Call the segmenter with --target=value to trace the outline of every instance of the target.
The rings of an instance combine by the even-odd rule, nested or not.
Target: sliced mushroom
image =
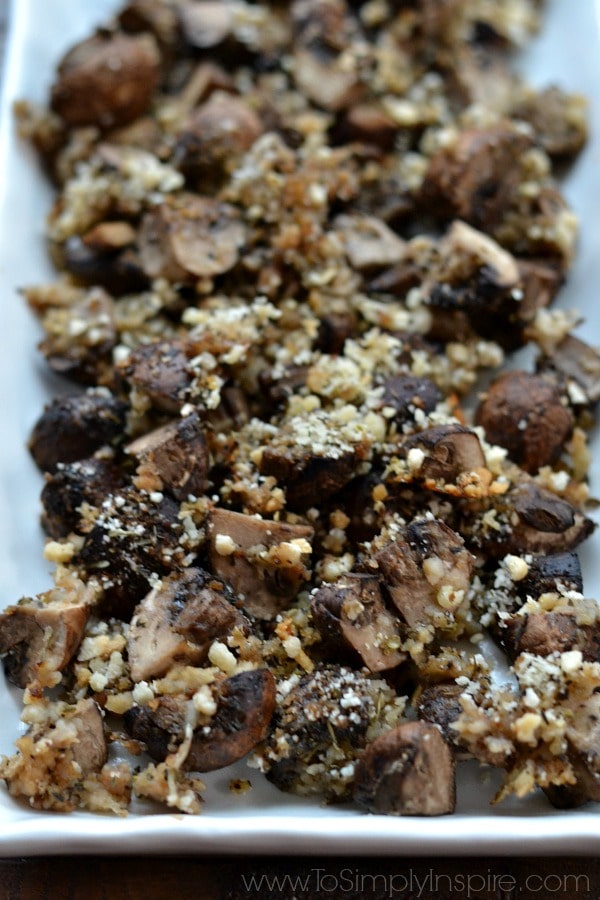
[[[321,504],[324,499],[338,492],[358,473],[367,454],[367,446],[359,443],[352,446],[337,444],[334,436],[333,441],[319,445],[296,440],[293,434],[288,435],[283,428],[278,435],[262,450],[259,465],[260,474],[274,477],[285,488],[288,509],[302,511]]]
[[[293,62],[293,76],[298,89],[317,105],[329,111],[337,112],[356,103],[364,93],[364,86],[361,82],[358,59],[343,55],[343,50],[351,44],[360,34],[357,20],[351,13],[344,0],[295,0],[291,5],[291,14],[294,27]]]
[[[396,815],[413,815],[430,816],[445,815],[454,812],[456,799],[455,776],[455,764],[452,752],[435,726],[421,721],[405,723],[384,734],[368,745],[357,766],[354,787],[354,798],[358,804],[373,813]]]
[[[468,476],[472,474],[481,475],[486,473],[486,461],[479,439],[473,431],[462,425],[453,423],[446,425],[434,426],[411,435],[402,441],[400,452],[404,458],[415,460],[411,474],[426,481],[433,489],[442,489],[446,486],[460,483],[461,476]],[[417,456],[410,451],[421,451],[417,461]]]
[[[103,717],[100,708],[92,699],[88,698],[80,701],[76,704],[72,714],[67,716],[75,725],[77,732],[77,739],[73,746],[73,759],[79,766],[83,776],[100,770],[107,760],[108,750],[103,728]]]
[[[235,207],[208,197],[187,194],[178,196],[176,200],[166,201],[143,217],[139,235],[139,252],[144,271],[151,278],[166,278],[172,281],[185,283],[196,278],[211,277],[229,271],[236,263],[245,238],[245,228]]]
[[[378,149],[388,152],[393,149],[395,138],[399,130],[398,124],[376,102],[359,102],[347,108],[333,129],[333,143],[340,143],[359,142]]]
[[[47,475],[45,484],[41,494],[42,512],[42,524],[47,534],[54,538],[66,537],[70,532],[85,533],[89,526],[88,514],[94,509],[99,509],[106,498],[124,487],[127,480],[124,472],[110,460],[97,459],[91,458],[66,464],[60,463],[52,475]]]
[[[456,750],[461,749],[459,733],[451,727],[458,718],[462,711],[462,707],[459,698],[465,689],[453,682],[447,683],[443,682],[427,686],[419,693],[416,708],[418,718],[438,727],[446,742]]]
[[[365,746],[368,727],[378,715],[378,706],[386,699],[387,685],[383,681],[338,665],[326,665],[290,682],[290,689],[280,696],[263,755],[267,769],[267,778],[282,790],[306,795],[327,792],[327,785],[311,776],[311,765],[322,765],[328,774],[331,768],[330,751],[332,743],[343,752],[350,763],[350,773],[341,784],[337,783],[331,793],[339,800],[341,795],[350,799],[351,775],[358,750]],[[342,776],[338,770],[337,779]]]
[[[486,129],[466,129],[460,132],[455,142],[438,150],[432,158],[424,181],[423,195],[437,215],[461,219],[485,231],[491,231],[501,221],[516,190],[520,179],[518,161],[523,152],[531,145],[531,139],[514,128],[499,123]]]
[[[158,410],[173,415],[178,414],[181,408],[190,397],[190,392],[193,376],[183,341],[157,341],[142,346],[133,351],[125,362],[121,364],[119,371],[122,377],[136,390],[146,395]]]
[[[333,652],[340,653],[342,659],[350,653],[351,658],[359,659],[372,672],[384,671],[397,667],[406,659],[406,654],[400,650],[402,640],[398,620],[385,606],[377,576],[355,574],[349,574],[331,585],[324,585],[312,595],[311,610],[316,627]]]
[[[600,355],[596,350],[580,339],[572,335],[568,335],[546,352],[538,362],[538,367],[541,372],[551,372],[564,383],[566,393],[572,405],[576,407],[583,405],[595,405],[600,399]]]
[[[499,289],[509,290],[516,287],[520,279],[519,267],[515,258],[488,235],[461,221],[454,221],[439,244],[439,251],[442,257],[441,272],[455,279],[471,275],[485,269],[486,281]]]
[[[213,572],[232,586],[244,609],[257,618],[270,619],[293,600],[307,578],[313,532],[311,526],[293,525],[263,519],[223,509],[215,509],[210,513],[208,528],[210,566]]]
[[[400,263],[406,253],[406,243],[387,226],[383,221],[372,216],[353,214],[342,214],[334,220],[334,227],[342,242],[346,254],[352,266],[359,271],[370,271],[380,269]]]
[[[223,682],[216,697],[217,709],[208,726],[196,730],[184,767],[191,771],[206,772],[225,767],[241,759],[266,738],[275,707],[276,689],[274,677],[268,669],[259,669],[234,675]]]
[[[572,649],[578,645],[578,627],[574,614],[566,612],[549,612],[530,613],[526,615],[513,615],[501,621],[500,640],[509,657],[514,660],[521,653],[526,652],[546,657],[554,653],[562,653]]]
[[[208,474],[210,466],[209,452],[200,420],[196,412],[161,427],[136,439],[126,447],[126,452],[138,460],[136,486],[151,491],[167,490],[180,500],[185,500],[191,495],[198,497],[204,494],[208,484]]]
[[[446,625],[453,612],[464,601],[471,581],[474,559],[470,552],[465,548],[463,539],[442,521],[431,518],[412,521],[406,528],[401,538],[392,542],[374,555],[383,581],[393,603],[411,628],[424,624],[431,624],[435,627]]]
[[[493,557],[501,557],[507,554],[555,554],[572,550],[592,533],[595,527],[593,521],[566,501],[524,476],[503,495],[494,498],[493,507],[495,514],[492,522],[478,515],[472,520],[466,519],[461,529],[473,545]]]
[[[598,749],[600,737],[600,694],[594,693],[589,699],[576,706],[567,728],[568,755],[576,780],[574,785],[554,786],[544,789],[552,804],[561,809],[578,807],[589,801],[600,802],[600,759]]]
[[[90,612],[90,606],[84,603],[49,602],[52,591],[33,599],[27,599],[14,606],[9,606],[0,616],[0,652],[3,656],[4,667],[8,678],[18,686],[24,688],[38,680],[44,683],[47,676],[51,678],[54,673],[63,671],[74,655],[81,641]]]
[[[202,180],[203,186],[213,176],[232,171],[243,155],[263,132],[263,126],[258,116],[243,99],[222,91],[215,91],[209,100],[191,113],[178,136],[173,153],[173,162],[182,171]]]
[[[180,542],[184,529],[179,513],[179,504],[167,495],[155,499],[130,487],[125,488],[106,498],[85,538],[85,542],[76,559],[78,565],[84,566],[89,575],[94,575],[103,588],[102,611],[105,616],[114,615],[128,621],[136,605],[149,592],[151,581],[182,566],[186,551]]]
[[[29,441],[29,449],[38,467],[43,471],[53,471],[59,462],[67,463],[86,458],[105,445],[110,445],[117,441],[124,428],[127,406],[107,391],[71,396],[58,397],[47,406],[33,428]]]
[[[543,376],[516,370],[505,373],[494,380],[487,390],[475,413],[475,422],[484,428],[487,440],[493,444],[499,444],[508,450],[509,457],[529,473],[534,474],[543,466],[555,464],[573,431],[574,418],[557,384]]]
[[[531,92],[511,112],[512,117],[522,119],[530,124],[534,130],[536,141],[551,157],[560,158],[573,157],[579,153],[587,141],[588,129],[586,112],[587,104],[583,96],[576,94],[567,94],[555,85],[538,92]]]
[[[136,682],[152,679],[164,674],[175,664],[199,665],[206,660],[210,646],[214,640],[226,638],[236,626],[247,629],[248,621],[233,605],[224,586],[202,570],[194,568],[167,577],[144,598],[134,611],[128,632],[127,649],[132,679]]]
[[[125,124],[143,114],[149,105],[159,78],[160,56],[156,42],[149,33],[136,36],[104,32],[79,43],[68,52],[58,67],[58,77],[53,86],[51,99],[52,109],[73,126],[94,125],[104,128]]]
[[[442,393],[430,379],[407,374],[388,376],[382,381],[383,389],[381,400],[382,407],[394,410],[393,421],[400,425],[414,419],[418,409],[426,414],[433,411],[438,403],[442,401]]]
[[[537,312],[551,305],[564,280],[564,275],[558,266],[550,260],[538,259],[517,259],[520,276],[520,282],[519,289],[522,295],[517,307],[517,320],[525,326],[533,321]]]
[[[583,592],[582,570],[578,556],[573,552],[562,552],[551,554],[533,555],[527,559],[527,574],[521,579],[515,582],[515,588],[520,598],[524,601],[528,597],[538,598],[541,594],[551,592],[568,591]]]
[[[113,295],[121,296],[126,293],[139,291],[147,286],[148,280],[141,268],[138,256],[133,246],[136,240],[136,231],[127,221],[102,221],[81,237],[77,235],[70,236],[61,247],[54,248],[60,264],[77,278],[78,282],[91,286],[98,285],[104,288]]]

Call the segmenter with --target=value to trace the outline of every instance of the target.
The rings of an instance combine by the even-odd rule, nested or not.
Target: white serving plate
[[[552,810],[540,795],[490,808],[497,775],[470,765],[460,773],[458,811],[451,817],[428,819],[366,816],[352,808],[325,807],[281,793],[241,763],[236,768],[207,777],[205,812],[196,818],[175,814],[131,815],[123,819],[80,813],[65,815],[33,811],[14,801],[0,786],[0,856],[90,853],[249,853],[443,855],[586,854],[600,852],[600,804],[569,812]],[[9,107],[16,98],[45,99],[53,65],[61,53],[119,6],[118,0],[95,0],[90,4],[67,0],[13,0],[1,105],[0,169],[0,608],[50,586],[50,566],[42,558],[43,537],[38,522],[41,478],[25,450],[26,439],[45,402],[57,392],[69,392],[69,386],[49,377],[35,349],[39,328],[16,291],[19,286],[53,278],[43,244],[43,219],[52,198],[32,151],[16,139]],[[520,61],[534,84],[556,83],[590,97],[592,140],[565,182],[565,192],[581,219],[582,233],[579,256],[559,304],[578,308],[586,320],[578,332],[591,344],[600,344],[600,316],[596,310],[600,280],[600,85],[599,6],[592,0],[548,0],[546,28]],[[0,753],[10,753],[20,728],[20,693],[0,680]],[[600,532],[582,550],[586,595],[600,597]],[[230,794],[228,780],[235,775],[251,778],[253,789],[243,797]],[[592,488],[600,494],[600,442],[596,440],[597,459],[592,470]]]

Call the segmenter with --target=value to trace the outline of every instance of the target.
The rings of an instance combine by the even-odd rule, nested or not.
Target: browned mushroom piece
[[[275,707],[275,679],[267,668],[242,672],[225,679],[214,692],[215,711],[208,719],[203,714],[202,721],[194,731],[184,768],[189,771],[208,772],[228,766],[241,759],[265,739]],[[160,696],[144,707],[133,707],[124,715],[124,724],[129,734],[146,745],[148,753],[156,760],[161,761],[184,740],[188,699],[182,695]]]
[[[439,259],[425,280],[422,290],[432,313],[432,322],[428,336],[432,339],[444,342],[469,339],[474,333],[497,341],[506,349],[513,349],[523,341],[522,329],[515,326],[521,312],[520,273],[516,258],[489,236],[461,221],[454,221],[438,245]]]
[[[493,507],[496,513],[492,525],[487,521],[484,513],[483,518],[476,516],[473,521],[466,518],[462,531],[473,546],[496,558],[509,554],[555,554],[573,550],[593,532],[595,526],[593,521],[566,501],[550,491],[539,486],[524,476],[503,495],[494,498]]]
[[[445,815],[454,812],[456,800],[455,771],[455,761],[451,750],[436,727],[426,722],[406,722],[384,734],[368,745],[357,766],[354,785],[354,799],[361,806],[373,813],[393,815],[432,816]]]
[[[312,596],[311,611],[315,625],[325,642],[337,656],[338,662],[348,656],[366,666],[372,673],[395,668],[406,659],[406,654],[400,649],[402,640],[398,619],[386,608],[377,576],[350,573],[333,584],[321,586]]]
[[[136,458],[138,462],[137,475],[135,482],[138,487],[151,491],[169,491],[176,499],[185,500],[191,495],[198,497],[204,493],[208,484],[208,474],[210,466],[209,452],[201,422],[196,412],[169,423],[136,439],[125,448],[126,453]]]
[[[511,115],[524,120],[532,126],[536,141],[551,157],[560,158],[573,157],[579,153],[587,141],[588,129],[586,113],[587,105],[582,95],[566,93],[555,85],[538,92],[532,92],[512,110]]]
[[[465,598],[471,582],[474,558],[465,547],[463,538],[441,520],[425,518],[413,521],[405,529],[401,537],[377,552],[374,558],[378,565],[382,580],[393,603],[411,628],[430,623],[435,627],[446,625]]]
[[[401,374],[387,377],[382,381],[383,390],[381,401],[382,407],[394,410],[393,421],[400,425],[413,419],[418,410],[427,414],[433,411],[438,403],[442,401],[442,393],[436,385],[430,379],[409,374]]]
[[[235,207],[211,198],[188,194],[180,194],[177,198],[164,202],[143,217],[138,239],[139,252],[143,269],[149,278],[166,278],[172,281],[186,283],[198,278],[211,277],[227,272],[237,263],[245,238],[245,228]]]
[[[332,135],[334,143],[343,143],[356,142],[388,152],[393,149],[395,138],[399,130],[398,124],[381,108],[377,102],[361,102],[352,105],[344,110],[339,120],[333,128]]]
[[[489,236],[462,221],[454,221],[440,242],[439,247],[441,258],[439,269],[440,274],[453,281],[465,280],[476,275],[481,290],[484,280],[486,286],[508,291],[517,286],[520,279],[519,267],[515,257]]]
[[[513,660],[521,653],[526,652],[546,657],[554,653],[562,653],[577,647],[580,637],[575,615],[568,612],[534,612],[523,615],[513,615],[501,620],[500,640],[509,658]]]
[[[342,51],[360,34],[358,23],[343,0],[295,0],[291,5],[291,14],[294,27],[293,60],[293,78],[299,90],[318,106],[332,112],[336,112],[355,104],[366,91],[360,77],[359,60],[343,56]]]
[[[132,706],[124,713],[123,722],[126,733],[135,740],[143,743],[148,754],[153,760],[161,762],[184,740],[187,709],[189,701],[185,695],[168,694],[154,698],[145,706]]]
[[[207,726],[196,730],[184,767],[189,771],[207,772],[228,766],[241,759],[266,738],[275,707],[276,691],[275,679],[267,668],[239,673],[225,680],[220,687],[216,697],[217,709]]]
[[[542,372],[550,372],[563,384],[571,404],[575,407],[594,405],[600,400],[600,354],[584,341],[570,334],[544,354],[538,361],[538,369]]]
[[[533,321],[537,312],[550,306],[564,281],[564,275],[557,264],[551,260],[537,259],[519,259],[517,261],[520,277],[520,283],[519,287],[522,297],[518,304],[517,321],[525,326]]]
[[[83,299],[66,309],[52,308],[44,315],[42,322],[46,336],[40,345],[40,349],[46,358],[49,366],[55,372],[80,383],[96,385],[102,381],[102,372],[112,364],[112,351],[117,342],[117,333],[114,315],[114,302],[107,292],[97,286],[88,290]]]
[[[76,558],[77,564],[84,567],[90,577],[94,575],[104,589],[101,612],[106,617],[113,615],[128,621],[136,604],[149,592],[151,581],[182,566],[186,551],[180,542],[185,529],[179,515],[179,503],[165,494],[160,499],[128,487],[107,497],[85,537],[85,543]]]
[[[527,563],[527,575],[515,582],[515,589],[521,600],[525,601],[527,597],[538,598],[542,593],[568,591],[583,592],[583,582],[581,565],[577,554],[571,551],[528,556]]]
[[[224,585],[200,569],[192,568],[181,573],[177,572],[163,579],[135,608],[128,631],[127,648],[132,679],[137,682],[158,677],[177,664],[199,665],[206,660],[210,646],[214,640],[226,638],[236,626],[248,630],[248,621],[233,605]]]
[[[69,463],[60,463],[52,474],[46,476],[46,481],[41,493],[42,513],[41,519],[43,527],[47,534],[54,538],[64,537],[73,532],[83,533],[89,529],[85,514],[101,507],[105,499],[125,486],[127,479],[125,473],[110,460],[90,458]]]
[[[432,427],[411,435],[403,440],[399,449],[402,457],[410,459],[409,455],[413,450],[420,451],[419,466],[412,471],[412,475],[427,482],[427,486],[437,490],[460,482],[461,476],[467,476],[473,473],[480,475],[486,470],[485,456],[478,437],[472,430],[459,424],[451,423]]]
[[[223,509],[216,509],[211,512],[208,523],[209,554],[211,569],[216,575],[231,585],[245,611],[260,619],[271,619],[293,600],[309,576],[308,566],[312,550],[310,542],[313,536],[313,529],[309,526],[289,524],[267,520]]]
[[[62,60],[58,68],[57,79],[52,87],[51,104],[53,109],[72,126],[96,125],[104,129],[129,122],[143,114],[150,103],[160,75],[160,54],[155,39],[149,34],[132,36],[116,32],[98,34],[74,46]]]
[[[290,679],[288,688],[279,700],[262,756],[267,768],[266,777],[281,790],[308,795],[327,791],[327,785],[319,784],[311,773],[311,767],[320,764],[329,772],[331,765],[329,754],[332,743],[339,750],[345,749],[351,774],[358,750],[364,747],[369,726],[379,715],[378,706],[386,695],[387,686],[383,681],[366,676],[363,672],[332,664],[316,668],[312,673]],[[350,799],[351,779],[342,788],[343,798]],[[340,800],[340,789],[334,789],[331,794]],[[336,754],[336,767],[340,765],[339,754]]]
[[[466,129],[460,132],[455,142],[438,150],[431,159],[423,187],[423,197],[438,216],[461,219],[485,231],[492,231],[502,219],[516,191],[520,179],[518,161],[523,152],[531,146],[531,139],[511,126],[500,124],[484,129]]]
[[[576,808],[590,801],[600,802],[600,757],[598,749],[600,738],[600,694],[594,693],[590,698],[576,706],[567,726],[566,735],[568,746],[568,758],[575,776],[575,784],[547,787],[544,791],[553,805],[560,809]]]
[[[178,414],[181,408],[190,397],[193,376],[183,341],[157,341],[142,346],[133,351],[125,362],[121,364],[118,371],[131,387],[147,396],[157,410],[173,415]]]
[[[23,688],[39,680],[42,684],[55,673],[63,671],[74,655],[83,637],[84,629],[90,613],[90,607],[85,603],[51,601],[52,591],[31,599],[25,599],[15,606],[9,606],[0,616],[0,649],[7,677],[18,686]]]
[[[215,190],[218,186],[217,175],[233,170],[243,155],[263,132],[263,126],[259,117],[243,99],[222,91],[215,91],[208,101],[193,111],[178,134],[173,153],[173,163],[186,174],[201,179],[203,187],[211,182],[209,176],[213,176]]]
[[[362,272],[367,272],[388,267],[400,263],[406,252],[406,243],[381,220],[373,216],[354,214],[342,214],[335,219],[333,225],[341,241],[352,267]]]
[[[302,435],[299,440],[294,432],[282,427],[279,432],[262,450],[258,468],[262,475],[273,476],[285,489],[288,509],[295,511],[303,511],[313,506],[318,506],[326,499],[339,491],[358,473],[368,453],[366,442],[350,444],[341,439],[333,432],[323,440],[322,431],[317,430],[318,437],[309,443]]]
[[[28,445],[32,456],[41,470],[51,472],[59,462],[67,463],[86,458],[105,445],[111,445],[120,439],[125,424],[126,404],[107,391],[98,391],[79,395],[58,397],[48,404],[32,430]]]
[[[464,689],[454,682],[446,683],[427,685],[420,691],[416,705],[417,714],[420,719],[438,727],[447,743],[456,750],[461,749],[461,745],[459,733],[451,727],[458,718],[462,711],[462,706],[459,699]]]
[[[233,23],[232,9],[218,0],[214,2],[207,0],[198,0],[191,2],[184,0],[184,2],[177,4],[176,8],[185,41],[192,47],[203,50],[214,47],[223,42],[230,34]]]
[[[515,370],[503,374],[494,380],[487,390],[475,413],[475,422],[484,428],[489,443],[501,445],[507,449],[509,457],[527,472],[534,474],[542,467],[556,462],[573,431],[574,419],[565,399],[556,383],[543,376]]]
[[[66,717],[74,723],[77,733],[77,739],[73,746],[73,758],[80,768],[82,775],[87,775],[93,772],[98,772],[107,761],[108,749],[103,727],[103,715],[97,703],[92,698],[78,701],[71,714]]]
[[[147,285],[148,280],[141,268],[138,256],[133,246],[136,240],[136,231],[128,222],[116,220],[102,222],[95,226],[82,236],[74,235],[68,238],[57,252],[62,254],[62,266],[75,276],[79,282],[88,285],[99,285],[115,296],[141,290]]]

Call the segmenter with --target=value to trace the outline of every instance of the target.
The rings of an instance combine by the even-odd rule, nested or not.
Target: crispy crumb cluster
[[[600,395],[600,356],[572,332],[578,315],[550,309],[574,259],[578,225],[557,184],[561,165],[575,158],[587,138],[585,101],[556,87],[534,91],[510,69],[510,56],[541,24],[539,0],[416,2],[295,0],[291,4],[129,0],[108,24],[68,52],[57,67],[47,106],[15,105],[20,132],[38,151],[57,191],[46,229],[58,280],[22,290],[44,329],[40,348],[50,368],[81,388],[47,406],[32,432],[29,449],[45,477],[42,498],[46,559],[56,565],[54,588],[8,607],[0,618],[0,650],[9,679],[24,689],[24,733],[0,770],[10,793],[37,808],[125,813],[134,798],[194,814],[202,809],[202,775],[245,758],[280,789],[396,815],[452,813],[456,762],[470,756],[507,773],[497,800],[541,788],[559,808],[600,799],[597,746],[600,649],[598,604],[584,595],[576,549],[590,534],[587,437]],[[538,351],[534,371],[499,374],[509,354],[529,343]],[[485,646],[489,634],[505,654],[513,685],[498,686]],[[230,791],[243,795],[251,783],[237,778]]]

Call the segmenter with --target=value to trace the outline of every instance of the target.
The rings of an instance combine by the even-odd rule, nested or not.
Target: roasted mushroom
[[[40,470],[51,472],[59,462],[68,463],[86,458],[105,445],[110,446],[120,439],[125,423],[126,405],[108,391],[90,391],[84,394],[57,398],[48,405],[32,430],[29,442],[29,449]]]
[[[72,126],[95,125],[103,129],[129,122],[142,114],[148,107],[159,79],[160,56],[156,42],[150,34],[131,36],[125,34],[104,32],[82,42],[71,49],[62,60],[58,69],[58,77],[52,88],[52,108]]]
[[[401,650],[401,635],[398,619],[386,608],[377,577],[366,574],[350,574],[331,585],[324,585],[314,593],[311,600],[311,609],[314,622],[326,644],[342,660],[347,656],[359,660],[372,672],[389,670],[401,664],[407,657]]]
[[[373,813],[396,815],[416,815],[429,816],[451,814],[455,808],[455,766],[453,754],[437,728],[433,725],[420,721],[405,723],[384,734],[368,745],[358,763],[354,785],[354,798],[358,804]]]
[[[231,585],[244,609],[257,618],[270,619],[294,599],[308,575],[307,565],[310,557],[313,529],[303,525],[288,525],[222,509],[215,509],[210,513],[208,528],[210,564],[212,572]]]
[[[77,650],[83,637],[84,629],[90,613],[90,604],[83,602],[61,602],[54,599],[51,591],[32,599],[25,599],[17,605],[8,607],[0,617],[0,651],[8,678],[17,685],[24,688],[38,681],[43,684],[54,684],[53,678],[66,667]]]
[[[476,411],[475,421],[485,429],[486,437],[490,443],[501,445],[507,449],[510,457],[526,471],[534,475],[542,466],[555,464],[572,432],[574,425],[574,418],[556,383],[541,375],[536,375],[521,371],[510,371],[500,376],[490,385]]]
[[[200,420],[196,412],[186,416],[146,434],[127,445],[126,452],[138,460],[136,484],[148,491],[158,491],[167,490],[177,499],[184,500],[190,496],[200,497],[207,488],[210,464],[209,451]]]
[[[249,623],[235,607],[223,584],[199,569],[192,568],[165,578],[141,602],[134,610],[128,634],[127,647],[132,679],[137,682],[160,676],[175,665],[199,665],[206,660],[211,643],[218,639],[225,639],[236,626],[246,631]]]

